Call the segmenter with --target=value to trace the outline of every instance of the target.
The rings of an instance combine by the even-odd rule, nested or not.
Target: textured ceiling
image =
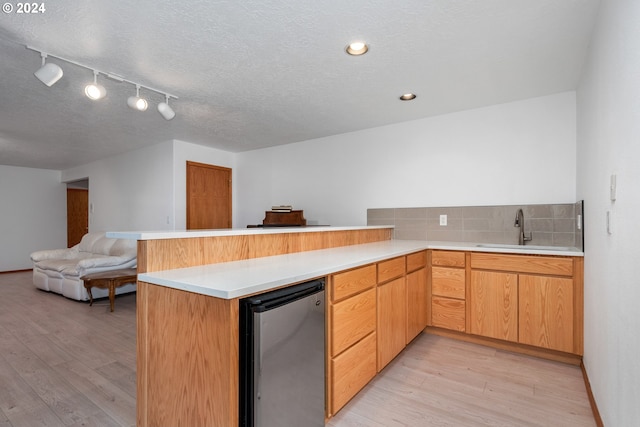
[[[175,139],[235,152],[289,143],[489,105],[576,89],[598,6],[598,0],[218,0],[169,1],[165,0],[59,0],[45,3],[46,12],[38,14],[3,13],[0,19],[0,164],[53,169],[65,169],[130,150]],[[177,116],[171,121],[164,121],[154,108],[164,98],[156,93],[140,91],[152,104],[144,114],[127,108],[125,99],[136,92],[132,85],[101,78],[108,97],[95,103],[83,95],[83,86],[92,79],[91,71],[51,58],[64,69],[64,77],[49,89],[33,76],[41,61],[38,53],[24,48],[28,45],[175,95],[180,99],[169,102]],[[371,51],[363,57],[349,57],[343,48],[355,38],[368,41]],[[398,95],[413,91],[419,98],[410,102],[399,102]]]

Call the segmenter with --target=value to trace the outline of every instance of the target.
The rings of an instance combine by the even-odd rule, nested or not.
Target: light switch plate
[[[440,215],[439,219],[440,223],[440,226],[447,226],[447,216],[445,213],[444,215]]]

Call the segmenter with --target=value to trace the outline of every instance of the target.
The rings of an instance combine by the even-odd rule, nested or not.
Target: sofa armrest
[[[43,260],[56,259],[69,259],[73,258],[78,255],[78,251],[74,248],[66,248],[64,249],[60,249],[44,250],[38,251],[31,253],[30,257],[33,262],[38,262]]]
[[[77,267],[79,271],[87,270],[87,269],[104,267],[117,266],[124,264],[130,261],[135,258],[128,257],[112,256],[105,256],[103,257],[99,257],[83,259],[78,262]]]

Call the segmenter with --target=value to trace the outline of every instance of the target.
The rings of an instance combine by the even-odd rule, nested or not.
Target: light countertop
[[[139,274],[138,279],[145,282],[225,299],[231,299],[250,295],[364,265],[426,249],[430,249],[548,255],[583,256],[583,252],[576,248],[564,248],[560,250],[551,250],[546,247],[507,245],[496,245],[455,242],[435,242],[404,240],[391,240],[378,242],[244,260]],[[340,227],[326,227],[335,230]],[[343,227],[347,229],[357,229],[353,227]]]
[[[225,236],[248,235],[273,234],[300,233],[360,230],[369,229],[394,229],[393,225],[385,226],[306,226],[284,227],[260,227],[248,228],[226,229],[204,230],[188,230],[146,231],[127,231],[107,232],[105,237],[114,238],[140,240],[174,239],[183,238],[214,237]]]

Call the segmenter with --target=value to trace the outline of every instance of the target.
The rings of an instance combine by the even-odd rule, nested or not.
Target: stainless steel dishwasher
[[[325,393],[324,389],[325,375],[325,280],[322,278],[254,296],[240,300],[240,364],[240,410],[239,418],[241,427],[324,427]]]

